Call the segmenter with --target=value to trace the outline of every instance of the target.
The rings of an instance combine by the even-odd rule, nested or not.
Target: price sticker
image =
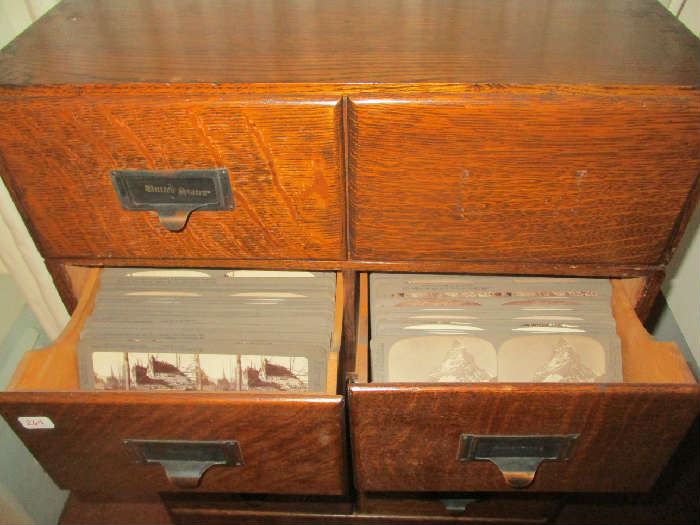
[[[18,418],[19,423],[26,429],[30,430],[41,429],[54,429],[55,427],[54,423],[49,417],[43,416],[22,416]]]

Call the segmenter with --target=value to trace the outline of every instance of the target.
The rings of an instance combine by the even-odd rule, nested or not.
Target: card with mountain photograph
[[[370,274],[370,349],[373,381],[428,381],[431,376],[439,382],[450,376],[456,382],[502,381],[516,382],[617,382],[622,380],[620,346],[611,309],[611,286],[607,279],[524,277],[510,276],[458,276],[435,274]],[[435,375],[435,367],[432,359],[481,373],[461,374],[471,379],[459,379],[460,373]],[[480,366],[478,356],[482,343],[489,343],[498,364],[491,367]],[[459,342],[448,359],[444,357],[444,344],[449,338],[470,343],[463,348]]]

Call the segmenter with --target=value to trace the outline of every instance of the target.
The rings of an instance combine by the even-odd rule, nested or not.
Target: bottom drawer
[[[449,493],[367,493],[362,495],[358,507],[358,514],[369,515],[460,518],[470,521],[477,519],[484,519],[491,523],[497,523],[501,520],[510,523],[545,523],[556,515],[561,505],[560,499],[550,496],[516,494],[512,495]]]
[[[307,523],[324,523],[329,519],[349,518],[353,512],[353,503],[348,497],[251,495],[217,494],[170,494],[162,495],[163,502],[167,508],[173,522],[177,524],[204,523]]]
[[[435,492],[512,491],[645,491],[651,487],[700,409],[700,390],[675,344],[655,342],[644,329],[634,312],[637,280],[614,281],[613,310],[622,344],[624,384],[509,384],[499,383],[451,384],[359,383],[349,385],[350,427],[356,486],[364,492]],[[367,362],[367,281],[364,275],[361,281],[358,341],[358,362]]]
[[[233,392],[79,391],[76,346],[83,323],[90,312],[99,283],[99,270],[88,270],[84,290],[71,322],[57,342],[47,349],[29,352],[18,368],[8,390],[0,394],[0,413],[60,488],[78,491],[126,494],[184,489],[219,492],[317,494],[343,494],[347,488],[344,398],[336,393],[338,353],[342,320],[342,275],[337,279],[334,345],[335,358],[330,358],[326,393]]]
[[[163,500],[174,524],[203,523],[212,524],[249,523],[279,523],[287,525],[292,523],[347,524],[358,522],[384,524],[415,523],[458,523],[529,524],[546,523],[554,516],[561,505],[558,499],[551,497],[516,495],[512,496],[482,495],[476,498],[461,494],[364,494],[355,505],[349,499],[329,497],[272,496],[268,497],[254,496],[198,494],[194,495],[172,494],[163,494]]]

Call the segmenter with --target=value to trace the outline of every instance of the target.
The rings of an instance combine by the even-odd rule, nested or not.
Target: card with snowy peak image
[[[379,382],[485,382],[495,381],[497,377],[497,357],[495,348],[490,342],[482,338],[462,335],[425,335],[414,337],[405,337],[392,340],[380,338],[371,342],[372,381]]]
[[[307,358],[295,356],[274,356],[242,355],[241,360],[241,390],[301,391],[309,391],[309,362]]]
[[[577,335],[532,335],[511,338],[501,345],[498,351],[499,382],[524,382],[591,383],[615,381],[621,379],[611,370],[606,350],[600,342],[592,337]]]
[[[500,365],[491,370],[480,365],[478,355],[457,349],[445,361],[447,365],[468,360],[467,355],[472,355],[475,364],[485,370],[486,375],[475,374],[463,381],[458,373],[450,376],[456,382],[495,381],[555,381],[556,374],[524,372],[538,358],[544,368],[545,357],[553,353],[557,340],[568,341],[568,345],[559,345],[553,365],[567,357],[569,361],[580,360],[583,364],[576,368],[578,375],[561,375],[560,381],[596,382],[603,381],[622,381],[620,344],[611,310],[611,286],[607,279],[498,276],[460,276],[433,274],[371,274],[370,279],[370,346],[373,381],[446,381],[424,362],[431,355],[443,355],[442,341],[449,339],[471,341],[471,345],[478,349],[477,341],[488,342]],[[528,350],[515,352],[512,341],[516,341]],[[591,373],[582,373],[584,365],[590,367]],[[588,363],[595,355],[599,361]],[[412,375],[403,369],[416,371]]]

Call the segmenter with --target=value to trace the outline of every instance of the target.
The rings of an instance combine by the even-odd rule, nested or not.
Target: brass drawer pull
[[[192,441],[125,439],[124,443],[134,454],[139,461],[146,464],[161,464],[170,482],[178,488],[190,489],[198,486],[204,473],[211,467],[217,465],[240,466],[244,464],[239,445],[237,441]]]
[[[503,475],[507,484],[514,488],[525,488],[531,484],[541,463],[546,460],[553,461],[567,460],[570,456],[575,442],[580,434],[560,435],[483,435],[461,434],[458,457],[461,462],[478,461],[490,461],[498,467]]]
[[[174,232],[182,230],[186,224],[190,214],[196,210],[234,210],[234,204],[227,169],[207,169],[202,170],[151,171],[139,170],[116,170],[111,172],[112,181],[123,208],[127,210],[145,211],[149,210],[157,212],[161,224],[167,229]]]

